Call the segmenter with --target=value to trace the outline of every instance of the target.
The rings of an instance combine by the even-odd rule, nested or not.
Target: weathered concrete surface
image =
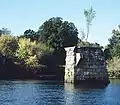
[[[66,52],[66,58],[65,75],[65,82],[69,82],[74,83],[82,81],[87,80],[109,82],[108,75],[106,68],[106,63],[104,55],[104,53],[101,48],[93,47],[79,47],[81,48],[75,47],[67,47],[69,48],[65,48]]]
[[[75,52],[74,51],[75,47],[68,47],[70,48],[65,48],[66,52],[66,60],[65,73],[65,77],[64,75],[65,82],[71,83],[75,83],[74,82],[75,73],[74,75],[75,71],[74,73],[75,67]]]

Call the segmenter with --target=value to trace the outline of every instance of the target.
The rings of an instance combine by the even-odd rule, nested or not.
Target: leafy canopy
[[[107,54],[108,55],[109,53],[109,57],[108,58],[116,57],[120,57],[120,27],[117,27],[119,28],[115,30],[115,28],[112,32],[112,36],[109,40],[109,43],[106,48]]]
[[[1,29],[0,30],[0,35],[11,35],[11,30],[10,30],[7,28],[3,28]]]
[[[22,38],[30,38],[32,41],[37,40],[38,40],[36,33],[36,32],[30,29],[26,30],[25,30],[24,34],[19,37]]]
[[[39,64],[39,61],[42,55],[50,53],[52,53],[53,50],[45,45],[41,43],[37,43],[36,41],[31,41],[30,39],[24,38],[20,38],[18,43],[18,47],[19,46],[17,50],[16,55],[19,59],[19,60],[23,62],[24,60],[24,65],[27,66],[31,67],[35,67],[39,66],[40,62]]]
[[[40,26],[38,31],[37,34],[39,37],[39,41],[43,41],[41,42],[48,44],[46,45],[51,46],[57,50],[60,50],[58,49],[63,48],[68,46],[72,46],[77,44],[78,36],[78,31],[74,24],[70,22],[67,21],[63,21],[63,19],[59,17],[54,17],[52,18],[51,18],[43,23],[42,26]]]
[[[9,35],[10,36],[6,35],[2,35],[0,38],[0,52],[5,56],[10,57],[14,57],[16,52],[16,50],[18,46],[16,38]]]

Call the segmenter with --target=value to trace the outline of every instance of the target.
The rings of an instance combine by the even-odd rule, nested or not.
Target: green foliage
[[[106,47],[104,53],[105,51],[106,58],[108,62],[107,67],[108,71],[110,75],[110,77],[116,78],[120,78],[120,28],[119,26],[117,30],[113,30],[112,32],[112,36],[109,40],[109,43]]]
[[[38,47],[38,57],[40,57],[44,55],[51,55],[54,51],[55,50],[51,47],[47,46],[47,45],[40,42],[36,44],[39,44],[37,45]]]
[[[15,56],[15,53],[18,46],[16,38],[9,35],[10,36],[6,35],[2,35],[0,38],[0,52],[5,56],[10,57],[10,58]]]
[[[2,34],[2,30],[0,30],[0,37]]]
[[[53,50],[50,48],[49,48],[45,45],[41,43],[37,43],[36,41],[31,41],[30,39],[24,38],[20,38],[18,44],[19,47],[18,48],[16,55],[20,60],[21,61],[23,62],[24,60],[24,65],[28,67],[37,67],[41,64],[39,64],[39,60],[42,55],[46,54],[50,53],[48,54],[52,53]]]
[[[106,47],[107,50],[109,50],[109,52],[107,52],[107,56],[109,54],[108,60],[110,58],[111,59],[113,57],[118,57],[116,56],[120,57],[120,28],[116,30],[113,30],[112,32],[112,36],[109,40],[109,43]]]
[[[38,64],[38,60],[36,56],[36,51],[37,53],[36,48],[37,50],[36,46],[36,42],[35,41],[33,42],[30,41],[30,39],[22,38],[20,38],[18,43],[18,47],[19,46],[16,54],[19,59],[24,61],[25,65],[30,66],[34,66]]]
[[[38,38],[35,31],[34,31],[30,29],[29,29],[25,31],[23,35],[20,36],[20,38],[30,38],[32,41],[37,40],[38,40]]]
[[[42,42],[47,44],[47,45],[52,47],[56,49],[57,50],[61,49],[61,48],[63,49],[64,47],[76,45],[78,40],[78,31],[74,24],[70,22],[66,21],[63,21],[62,18],[58,17],[55,17],[51,18],[43,23],[43,25],[39,27],[39,29],[37,33],[38,37],[39,35],[39,40],[42,41]]]
[[[108,60],[107,69],[110,77],[115,78],[120,78],[120,58],[118,57],[114,57],[110,60]]]
[[[7,28],[3,28],[1,29],[0,30],[0,35],[11,35],[11,30],[10,30]]]
[[[79,38],[77,46],[84,47],[88,47],[90,44],[91,43],[83,41],[80,39]]]
[[[102,48],[104,47],[99,45],[101,44],[99,44],[95,42],[96,43],[92,43],[84,41],[83,41],[79,39],[77,46],[82,47],[98,47]]]
[[[112,58],[109,48],[106,47],[104,51],[106,61],[107,60],[113,59]]]
[[[17,51],[17,56],[21,59],[26,59],[29,53],[30,55],[31,51],[31,49],[30,51],[31,47],[35,46],[35,43],[31,43],[30,40],[31,39],[21,38],[20,37],[18,44],[19,47]]]
[[[40,66],[39,61],[36,56],[36,55],[32,56],[28,56],[28,57],[29,58],[25,59],[25,63],[27,67],[34,68],[35,66],[35,68]]]

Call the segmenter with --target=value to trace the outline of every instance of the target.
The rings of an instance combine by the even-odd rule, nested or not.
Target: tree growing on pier
[[[90,9],[86,9],[84,10],[84,14],[86,22],[86,33],[83,31],[81,31],[82,37],[85,38],[86,36],[86,42],[87,42],[90,31],[90,27],[92,24],[92,22],[95,17],[96,11],[91,7]]]

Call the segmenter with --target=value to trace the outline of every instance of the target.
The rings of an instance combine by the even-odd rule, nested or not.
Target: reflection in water
[[[77,85],[69,84],[65,83],[64,85],[65,91],[64,96],[68,98],[65,98],[66,102],[66,105],[79,105],[79,104],[83,105],[81,104],[86,105],[93,105],[93,104],[97,105],[101,105],[101,103],[104,99],[104,97],[105,89],[104,91],[105,85],[104,88],[100,86],[99,88],[97,85],[97,88],[94,84],[93,86],[84,84],[85,85]]]
[[[110,79],[110,81],[112,84],[116,84],[117,85],[118,84],[119,86],[120,82],[120,79]]]
[[[74,84],[69,83],[65,83],[64,86],[64,91],[65,89],[64,94],[64,98],[66,105],[70,105],[73,104],[74,100]]]
[[[52,82],[31,81],[0,81],[0,105],[120,105],[120,80],[114,81],[116,80],[112,80],[110,84],[106,87],[104,88],[88,87],[84,88],[80,86],[75,86],[72,84]]]
[[[65,91],[73,92],[75,88],[74,85],[75,84],[68,83],[64,83],[64,87]]]

